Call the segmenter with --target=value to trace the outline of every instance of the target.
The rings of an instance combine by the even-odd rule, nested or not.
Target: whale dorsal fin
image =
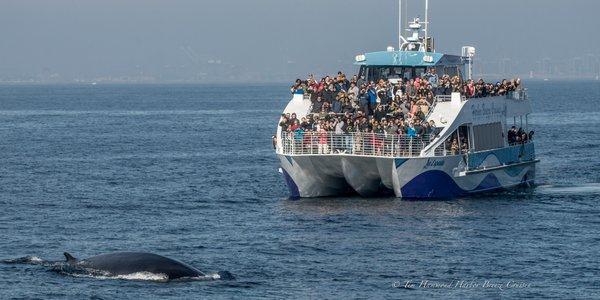
[[[64,252],[64,256],[66,257],[66,261],[69,263],[73,263],[77,261],[77,259],[67,252]]]

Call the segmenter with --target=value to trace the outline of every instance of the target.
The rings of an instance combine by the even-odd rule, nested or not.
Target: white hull
[[[332,155],[279,155],[282,170],[292,197],[317,197],[342,195],[351,192],[355,192],[364,197],[377,196],[392,190],[397,197],[408,198],[449,198],[507,189],[526,184],[533,184],[535,177],[535,152],[533,143],[462,155],[437,157],[397,158],[387,157],[375,157],[338,154]]]

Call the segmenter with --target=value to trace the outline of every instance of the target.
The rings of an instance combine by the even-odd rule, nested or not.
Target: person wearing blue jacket
[[[305,132],[303,128],[302,127],[298,127],[298,128],[294,130],[294,138],[295,152],[298,153],[303,151],[303,149],[302,145]]]
[[[416,137],[417,133],[416,128],[415,130],[414,124],[410,123],[408,128],[407,129],[407,137],[413,138]]]
[[[373,114],[373,111],[377,104],[377,94],[373,84],[371,84],[368,89],[367,94],[369,102],[368,107],[369,111],[368,114],[371,115]]]

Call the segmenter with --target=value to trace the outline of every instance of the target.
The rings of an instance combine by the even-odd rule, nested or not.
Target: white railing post
[[[314,153],[315,149],[315,138],[314,131],[311,131],[310,134],[310,154],[316,154]]]

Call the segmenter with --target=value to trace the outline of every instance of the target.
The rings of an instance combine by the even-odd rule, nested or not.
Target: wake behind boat
[[[277,129],[275,148],[291,197],[316,197],[341,195],[354,192],[366,197],[392,193],[401,198],[448,198],[512,188],[523,185],[532,185],[535,178],[536,159],[532,132],[528,127],[528,117],[532,110],[526,90],[518,79],[487,83],[482,79],[473,81],[472,68],[475,48],[467,46],[463,47],[461,56],[435,53],[433,37],[428,36],[428,19],[423,22],[415,18],[408,27],[409,36],[403,37],[401,29],[399,50],[389,47],[386,51],[367,53],[356,56],[355,64],[361,67],[358,74],[349,80],[341,71],[336,78],[327,76],[318,81],[311,75],[306,81],[298,80],[292,88],[293,98],[284,110]]]

